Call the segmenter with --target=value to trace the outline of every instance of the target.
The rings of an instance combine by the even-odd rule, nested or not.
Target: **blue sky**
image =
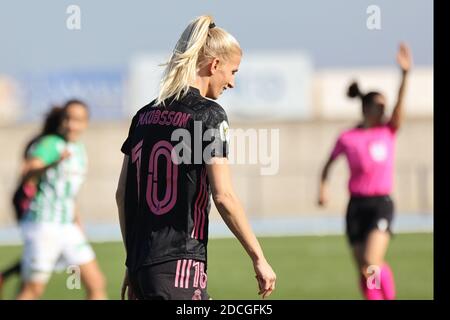
[[[156,51],[169,53],[188,21],[197,16],[206,13],[214,15],[218,26],[225,28],[239,40],[244,51],[269,50],[301,50],[311,54],[315,68],[359,66],[384,66],[393,64],[398,42],[405,39],[413,49],[415,65],[431,65],[433,61],[433,1],[419,0],[398,0],[394,1],[380,0],[345,0],[340,1],[326,0],[305,1],[225,0],[154,0],[107,1],[103,0],[41,0],[37,1],[15,0],[0,0],[0,74],[17,72],[99,68],[122,68],[128,65],[130,57],[137,53]],[[73,3],[81,8],[81,30],[71,31],[66,28],[66,8]],[[366,28],[367,7],[373,4],[378,5],[381,11],[381,30],[371,31]]]

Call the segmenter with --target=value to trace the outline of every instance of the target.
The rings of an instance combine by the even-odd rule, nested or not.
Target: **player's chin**
[[[210,99],[217,100],[219,98],[222,93],[221,91],[220,93],[216,93],[209,97],[212,98]]]
[[[67,140],[70,141],[77,141],[80,135],[81,134],[75,133],[67,135]]]

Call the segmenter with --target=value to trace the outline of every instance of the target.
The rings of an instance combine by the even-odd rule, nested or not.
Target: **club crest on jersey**
[[[374,142],[369,145],[369,152],[371,156],[372,159],[376,162],[382,162],[386,160],[388,155],[388,153],[386,145],[384,142],[378,141],[379,142]]]
[[[229,143],[230,138],[229,127],[229,126],[226,120],[222,121],[220,125],[219,124],[219,129],[220,137],[222,141],[225,141]]]

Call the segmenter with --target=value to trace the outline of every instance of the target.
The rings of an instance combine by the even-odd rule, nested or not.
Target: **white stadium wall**
[[[333,195],[328,210],[317,209],[316,200],[320,169],[329,153],[339,132],[353,125],[360,116],[359,102],[346,97],[346,90],[352,79],[359,80],[362,90],[376,90],[385,93],[391,108],[394,103],[400,75],[398,68],[332,69],[314,70],[310,58],[303,53],[283,52],[246,53],[238,74],[236,89],[227,91],[219,101],[229,113],[231,129],[279,129],[279,173],[272,176],[261,176],[257,165],[233,165],[232,170],[236,188],[250,216],[254,217],[291,216],[308,216],[322,214],[341,215],[347,200],[346,182],[348,173],[344,161],[340,160],[333,172],[331,184]],[[161,55],[140,55],[131,61],[126,77],[123,108],[128,118],[120,121],[92,121],[85,138],[89,157],[89,169],[88,178],[79,198],[81,211],[86,221],[117,223],[117,212],[114,195],[121,163],[123,157],[119,149],[127,134],[132,114],[155,97],[163,68],[157,66],[168,58]],[[433,68],[415,67],[411,73],[407,89],[405,105],[406,117],[405,125],[399,133],[394,195],[399,213],[428,213],[433,211]],[[16,124],[19,95],[12,91],[14,81],[0,76],[0,133],[0,143],[4,152],[0,158],[0,226],[14,223],[10,198],[15,185],[19,169],[19,161],[25,143],[40,128],[38,121]],[[213,209],[212,218],[217,218],[217,212]],[[21,110],[28,110],[26,105]]]
[[[362,92],[375,91],[383,93],[387,99],[387,112],[391,112],[396,100],[401,74],[399,68],[367,68],[363,69],[333,69],[321,70],[315,73],[314,80],[315,103],[314,106],[316,116],[323,119],[356,119],[360,117],[360,107],[361,103],[356,99],[350,99],[346,94],[348,88],[352,81],[356,80]],[[433,72],[431,67],[417,67],[412,70],[409,76],[405,94],[405,114],[410,117],[432,117],[433,113]]]
[[[226,92],[220,99],[220,103],[227,111],[230,117],[253,121],[290,119],[307,120],[313,117],[312,92],[313,67],[310,59],[306,54],[297,52],[286,52],[252,53],[245,53],[236,78],[236,87],[232,90]],[[153,54],[151,55],[139,55],[132,59],[130,64],[127,84],[125,109],[128,114],[132,115],[141,107],[148,103],[155,97],[163,69],[160,65],[168,58],[161,54]]]
[[[301,120],[323,119],[328,120],[357,119],[360,115],[360,100],[347,98],[346,93],[347,89],[352,80],[357,80],[362,91],[378,91],[386,95],[388,112],[393,108],[396,98],[401,74],[397,67],[354,68],[313,70],[313,64],[309,56],[300,52],[279,52],[253,53],[245,53],[236,80],[236,88],[227,92],[220,99],[220,103],[227,111],[230,118],[244,121]],[[161,54],[151,55],[140,55],[131,60],[128,75],[125,104],[126,112],[131,116],[141,107],[148,103],[155,97],[163,69],[160,65],[168,58]],[[410,117],[433,117],[433,71],[431,67],[415,67],[410,74],[405,99],[405,114]]]

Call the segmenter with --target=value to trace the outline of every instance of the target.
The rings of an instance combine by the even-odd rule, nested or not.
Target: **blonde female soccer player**
[[[116,195],[122,232],[127,254],[126,263],[127,268],[122,293],[128,288],[129,298],[148,299],[208,299],[207,286],[207,264],[208,218],[211,194],[219,212],[228,226],[239,240],[252,260],[260,295],[267,298],[275,288],[275,274],[268,262],[248,222],[242,206],[232,186],[227,160],[228,148],[228,120],[225,110],[214,101],[226,90],[235,87],[235,76],[241,60],[242,51],[236,39],[223,29],[215,25],[212,16],[201,16],[191,22],[183,32],[167,65],[157,99],[140,109],[132,120],[128,136],[121,149],[125,155]]]

